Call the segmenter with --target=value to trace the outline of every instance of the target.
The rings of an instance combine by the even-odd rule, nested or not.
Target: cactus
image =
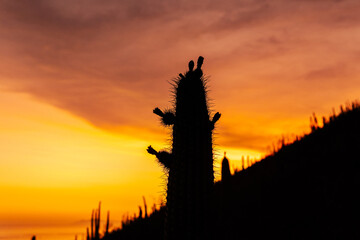
[[[145,219],[148,218],[147,207],[146,201],[144,196],[143,196],[144,210],[144,217]]]
[[[91,221],[91,232],[90,239],[93,240],[94,238],[94,210],[92,210]]]
[[[109,234],[109,230],[110,220],[110,213],[108,210],[107,215],[106,226],[105,235],[106,236],[110,235]]]
[[[172,126],[172,149],[171,153],[164,151],[157,151],[150,146],[148,147],[147,152],[156,156],[158,160],[168,173],[167,196],[167,215],[165,225],[165,239],[201,239],[210,237],[209,228],[211,213],[212,191],[214,180],[213,163],[212,132],[215,124],[221,115],[217,112],[210,121],[206,97],[206,90],[204,83],[203,73],[201,69],[204,58],[200,56],[197,63],[197,67],[194,71],[194,61],[189,61],[189,70],[185,75],[181,74],[175,82],[175,107],[174,111],[169,110],[164,112],[157,108],[152,111],[160,117],[164,125],[168,126]]]
[[[142,219],[142,215],[143,215],[141,206],[138,206],[139,210],[139,214],[138,219]]]
[[[243,155],[242,158],[242,170],[245,170],[245,159]]]
[[[99,202],[99,206],[97,210],[95,210],[94,215],[94,224],[95,228],[94,237],[95,240],[99,240],[100,238],[99,230],[100,228],[100,214],[101,206],[101,202]]]
[[[226,151],[224,154],[224,157],[222,161],[221,174],[221,178],[223,182],[227,182],[230,179],[231,175],[229,161],[226,157]]]
[[[96,209],[92,210],[91,221],[91,229],[89,234],[89,228],[87,228],[87,239],[90,240],[99,240],[100,238],[99,230],[100,228],[100,216],[101,202],[99,202],[99,206],[98,209]]]

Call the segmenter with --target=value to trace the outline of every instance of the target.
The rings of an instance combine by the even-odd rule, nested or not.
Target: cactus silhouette
[[[107,214],[106,227],[105,233],[105,237],[109,235],[109,231],[110,217],[110,213],[108,210]]]
[[[165,225],[165,239],[200,239],[212,237],[210,232],[212,201],[212,193],[214,181],[213,163],[212,132],[215,124],[220,117],[220,113],[216,113],[210,121],[209,114],[204,83],[203,73],[201,69],[204,58],[200,56],[197,62],[197,67],[194,71],[194,61],[189,61],[189,69],[184,76],[182,73],[175,82],[175,109],[163,112],[159,108],[155,108],[153,112],[160,117],[164,125],[168,126],[172,126],[172,149],[171,153],[164,151],[157,151],[150,146],[148,147],[147,152],[156,156],[158,160],[168,172],[167,199],[167,213]]]
[[[148,218],[147,206],[146,201],[144,196],[143,195],[144,209],[144,217],[145,219]]]
[[[91,221],[91,227],[90,232],[88,227],[86,237],[87,240],[98,240],[100,239],[100,235],[99,231],[100,227],[100,216],[101,206],[101,202],[99,202],[99,206],[98,209],[94,209],[92,210]],[[109,212],[108,214],[108,218],[109,218]],[[109,219],[107,219],[108,222]],[[108,223],[107,224],[108,226]]]
[[[221,174],[221,180],[225,182],[226,182],[230,179],[231,175],[229,161],[226,156],[226,151],[224,154],[224,157],[222,161]]]

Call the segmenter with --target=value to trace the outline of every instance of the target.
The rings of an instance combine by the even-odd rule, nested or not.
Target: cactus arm
[[[214,124],[220,119],[221,115],[218,111],[214,116],[212,120],[213,124]]]
[[[147,148],[148,153],[149,153],[156,156],[160,164],[161,163],[165,168],[169,169],[172,161],[172,154],[165,151],[157,151],[154,149],[153,149],[151,145]]]
[[[153,113],[161,117],[165,116],[164,115],[164,114],[159,108],[155,108],[153,111]]]
[[[191,60],[188,65],[190,73],[192,71],[193,71],[194,66],[194,62]]]
[[[218,111],[214,116],[211,122],[210,121],[210,126],[211,130],[213,130],[216,122],[220,119],[221,115]]]
[[[199,56],[197,63],[197,68],[200,69],[202,67],[204,59],[202,56]]]
[[[201,55],[198,59],[197,63],[197,67],[194,72],[195,77],[202,77],[203,73],[201,69],[201,68],[203,64],[204,59]]]
[[[150,145],[149,147],[148,145],[147,151],[149,154],[156,155],[159,153]]]
[[[170,111],[166,111],[165,113],[158,108],[155,108],[153,111],[153,113],[161,117],[162,122],[165,126],[169,126],[174,124],[174,120],[175,118],[174,114]]]
[[[191,60],[188,65],[189,69],[190,70],[186,73],[186,77],[189,77],[193,72],[194,66],[194,62]]]

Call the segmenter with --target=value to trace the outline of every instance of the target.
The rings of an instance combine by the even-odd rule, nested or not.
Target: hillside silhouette
[[[323,126],[319,128],[317,118],[313,118],[311,125],[312,132],[296,140],[290,144],[284,145],[277,151],[261,160],[245,170],[239,171],[222,181],[215,183],[215,208],[210,210],[214,227],[208,230],[214,238],[223,239],[262,239],[266,238],[287,239],[359,239],[359,230],[358,226],[360,213],[358,190],[360,185],[360,161],[359,157],[360,145],[360,106],[356,102],[344,109],[341,106],[341,113],[336,116],[332,115],[327,119],[323,118]],[[163,239],[163,227],[165,216],[164,206],[145,219],[134,218],[122,227],[108,234],[104,239]]]
[[[360,163],[359,159],[360,141],[360,109],[358,103],[354,103],[345,110],[341,106],[341,113],[337,116],[333,115],[328,119],[323,118],[323,127],[319,128],[316,116],[313,117],[311,125],[312,132],[295,141],[291,144],[285,145],[275,153],[243,171],[237,173],[232,176],[228,183],[220,182],[216,184],[216,199],[218,215],[217,221],[219,225],[218,237],[224,237],[228,239],[261,239],[265,238],[292,239],[359,239],[358,217],[360,212],[358,192],[360,184],[359,171]]]

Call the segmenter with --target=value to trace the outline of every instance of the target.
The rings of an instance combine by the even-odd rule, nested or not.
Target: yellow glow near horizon
[[[71,224],[80,219],[87,219],[91,209],[97,206],[98,201],[102,201],[105,209],[111,211],[112,216],[120,227],[121,216],[127,212],[131,214],[137,212],[137,207],[142,204],[142,195],[146,197],[149,205],[157,203],[163,198],[166,180],[160,167],[155,163],[154,159],[148,156],[144,148],[150,143],[138,138],[104,131],[94,127],[87,122],[62,110],[42,102],[24,93],[7,92],[3,91],[0,95],[0,111],[3,115],[0,121],[0,149],[2,156],[0,163],[0,186],[5,197],[0,200],[2,207],[1,212],[0,223],[10,225],[48,225]],[[241,156],[248,156],[252,159],[260,159],[263,153],[255,150],[226,147],[222,150],[226,151],[232,168],[241,168]],[[216,180],[220,179],[220,166],[223,153],[214,155],[218,161],[215,161]],[[167,143],[155,141],[153,145],[158,148]],[[225,119],[225,124],[229,124],[238,118],[235,118],[228,123]],[[162,138],[155,135],[154,139]]]
[[[133,212],[137,211],[137,206],[142,203],[142,195],[147,196],[149,206],[154,202],[158,202],[158,197],[162,195],[164,181],[162,171],[147,154],[145,150],[148,143],[134,137],[106,132],[98,129],[84,121],[64,111],[41,102],[26,94],[9,92],[0,92],[0,111],[2,115],[0,119],[0,150],[1,154],[0,169],[0,185],[2,192],[0,215],[0,221],[9,225],[9,219],[14,218],[14,222],[19,221],[19,215],[23,220],[29,214],[29,220],[33,221],[38,218],[45,219],[54,215],[69,214],[75,219],[87,217],[92,208],[96,207],[98,201],[103,201],[107,209],[115,212],[115,218],[121,219],[121,215],[128,211]]]

